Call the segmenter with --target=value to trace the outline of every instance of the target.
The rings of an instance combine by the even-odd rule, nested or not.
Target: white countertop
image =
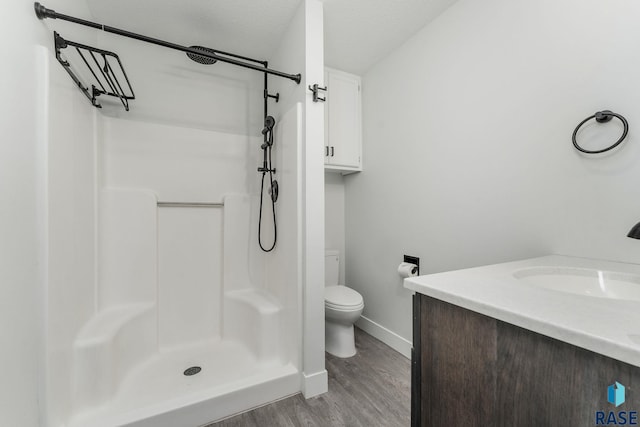
[[[404,280],[404,286],[411,290],[500,320],[586,349],[640,367],[640,301],[627,301],[578,295],[536,287],[514,277],[513,273],[520,269],[539,266],[585,268],[636,275],[640,276],[640,265],[555,255],[544,257],[414,277]]]

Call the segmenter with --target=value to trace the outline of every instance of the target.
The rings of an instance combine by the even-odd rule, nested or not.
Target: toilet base
[[[353,356],[356,354],[354,330],[353,324],[348,325],[332,322],[328,320],[325,323],[325,351],[339,358],[348,358]]]

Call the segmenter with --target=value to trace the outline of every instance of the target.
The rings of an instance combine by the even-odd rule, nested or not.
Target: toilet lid
[[[358,292],[346,286],[329,286],[325,288],[325,303],[335,306],[357,306],[363,304],[363,298]]]

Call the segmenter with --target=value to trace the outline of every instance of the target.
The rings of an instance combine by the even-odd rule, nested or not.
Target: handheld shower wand
[[[263,150],[268,147],[271,147],[273,144],[273,136],[272,131],[275,124],[275,119],[271,116],[267,116],[265,119],[264,127],[261,132],[265,137],[264,142],[261,146]]]
[[[275,119],[271,116],[267,116],[265,119],[264,127],[261,132],[264,135],[268,134],[267,133],[272,131],[275,124]]]
[[[275,119],[271,116],[267,116],[265,119],[264,127],[261,132],[264,137],[264,141],[260,148],[263,150],[263,166],[258,168],[258,172],[271,172],[270,157],[270,149],[273,145],[273,128],[275,125]],[[276,169],[273,169],[274,174]],[[269,161],[267,160],[269,155]]]

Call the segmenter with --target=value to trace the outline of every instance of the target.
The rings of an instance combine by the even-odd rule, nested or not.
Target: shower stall
[[[269,75],[270,90],[264,87],[268,75],[254,68],[237,68],[223,61],[191,61],[189,56],[104,32],[72,29],[69,24],[57,27],[63,35],[118,53],[136,95],[127,100],[130,112],[124,111],[121,97],[98,96],[102,109],[94,108],[70,81],[53,50],[42,46],[37,49],[40,136],[47,176],[47,278],[43,301],[43,425],[54,427],[146,426],[161,427],[196,427],[307,389],[307,372],[321,389],[325,365],[311,369],[306,359],[318,356],[304,341],[306,316],[319,317],[308,308],[312,296],[323,288],[305,285],[304,193],[306,93],[293,81]],[[272,54],[277,64],[300,63],[304,77],[304,62],[293,58],[286,44]],[[303,4],[293,19],[291,32],[300,31],[300,24],[310,13]],[[259,173],[256,169],[264,165],[266,139],[270,140],[268,170]],[[276,119],[264,136],[262,132],[268,104],[269,114]],[[265,176],[277,186],[260,191]],[[200,51],[220,58],[219,50]],[[312,303],[321,308],[322,299]]]
[[[262,253],[256,245],[258,198],[245,174],[256,158],[248,153],[256,149],[256,138],[213,134],[209,131],[181,129],[155,124],[122,123],[116,119],[105,119],[101,154],[104,183],[99,190],[97,310],[80,329],[72,344],[71,426],[127,425],[137,420],[140,425],[162,425],[168,413],[180,420],[167,425],[199,425],[262,403],[267,395],[272,400],[299,390],[300,292],[299,270],[295,264],[283,266],[277,258],[296,258],[296,237],[284,241],[272,258]],[[299,109],[295,106],[281,121],[276,135],[287,149],[278,159],[282,168],[296,171]],[[282,194],[280,220],[295,218],[298,202],[294,177],[284,172],[280,178],[292,192]],[[225,170],[225,178],[245,184],[214,190],[211,182],[216,178],[209,168]],[[170,188],[166,169],[171,165],[171,186],[181,181],[179,188]],[[222,149],[226,166],[214,163]],[[181,185],[189,186],[191,195],[185,198]],[[154,135],[149,139],[140,139],[142,132]],[[179,151],[173,147],[180,140]]]

